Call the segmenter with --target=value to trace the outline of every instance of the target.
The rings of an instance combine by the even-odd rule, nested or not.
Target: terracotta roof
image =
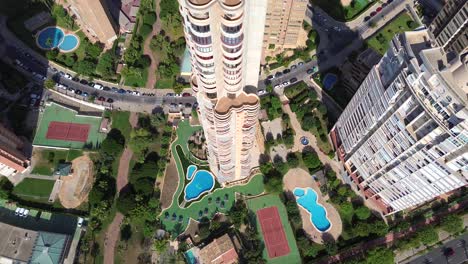
[[[233,243],[229,235],[226,234],[212,241],[212,242],[200,250],[199,254],[201,263],[212,264],[229,264],[238,262],[238,255],[236,251]]]
[[[253,105],[258,104],[259,100],[257,96],[254,94],[247,94],[243,92],[237,96],[233,98],[227,97],[223,97],[219,99],[216,105],[215,110],[216,112],[221,113],[221,114],[226,113],[232,108],[238,108],[244,105]]]

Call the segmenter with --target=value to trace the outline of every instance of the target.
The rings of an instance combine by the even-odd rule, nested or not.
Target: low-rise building
[[[10,177],[18,173],[22,173],[28,168],[30,163],[29,159],[25,156],[22,150],[24,146],[24,142],[11,131],[4,126],[0,122],[0,175]]]
[[[213,240],[212,242],[201,248],[195,247],[189,250],[190,259],[187,260],[191,264],[195,261],[195,263],[204,264],[228,264],[239,263],[239,259],[238,252],[240,248],[240,244],[236,237],[232,237],[227,234]]]

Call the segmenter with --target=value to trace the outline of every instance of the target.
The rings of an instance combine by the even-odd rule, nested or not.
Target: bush
[[[130,211],[136,207],[137,203],[135,199],[135,195],[133,191],[134,190],[127,190],[129,191],[121,192],[118,198],[117,199],[117,207],[118,211],[125,215],[129,215]]]
[[[440,225],[442,229],[450,233],[454,234],[460,232],[464,229],[463,220],[460,216],[452,214],[451,214],[441,219],[441,221]]]
[[[152,25],[156,22],[157,18],[156,13],[154,12],[150,12],[146,13],[143,17],[143,23],[148,25]]]
[[[422,243],[426,245],[430,245],[436,243],[439,239],[437,230],[433,227],[432,227],[429,226],[425,228],[419,231],[417,235],[419,239]]]
[[[144,39],[145,39],[149,36],[152,31],[153,30],[152,25],[146,24],[142,24],[139,30],[139,35]]]
[[[371,214],[370,210],[365,206],[359,206],[355,211],[355,213],[358,219],[363,220],[365,220],[369,218]]]
[[[305,166],[309,168],[310,169],[314,169],[318,168],[322,165],[320,160],[318,157],[317,153],[313,152],[315,151],[310,151],[304,150],[302,155]]]

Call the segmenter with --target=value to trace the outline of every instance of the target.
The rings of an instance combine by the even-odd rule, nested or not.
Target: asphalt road
[[[431,263],[438,264],[445,264],[443,263],[452,264],[459,264],[468,262],[468,247],[467,249],[468,233],[446,243],[442,246],[434,249],[426,254],[415,259],[407,263],[410,264],[427,264]],[[454,254],[451,256],[445,256],[443,252],[449,248],[451,248],[454,250]]]

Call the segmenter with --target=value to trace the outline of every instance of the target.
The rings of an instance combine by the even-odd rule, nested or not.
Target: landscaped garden
[[[29,201],[47,202],[53,187],[55,183],[55,180],[48,180],[38,179],[26,178],[15,186],[12,193],[20,197],[21,199]]]
[[[379,53],[383,55],[388,49],[390,41],[396,34],[404,32],[413,30],[419,26],[417,22],[413,21],[411,17],[406,13],[402,13],[396,17],[389,23],[378,31],[372,37],[367,40],[367,45],[375,50]]]
[[[80,150],[64,150],[42,149],[35,149],[34,154],[34,161],[35,159],[33,170],[30,172],[33,174],[52,176],[59,163],[70,162],[74,159],[83,155],[83,152]]]
[[[372,0],[331,0],[333,1],[325,0],[312,0],[312,4],[319,7],[336,20],[344,22],[352,20],[358,16],[363,12],[369,8],[375,3],[378,3],[378,1]]]
[[[169,208],[166,209],[161,213],[160,218],[165,229],[174,235],[178,235],[185,230],[189,223],[189,219],[200,221],[206,217],[210,219],[218,212],[227,213],[233,205],[235,200],[236,193],[240,193],[244,195],[256,195],[263,192],[263,180],[261,175],[255,175],[247,184],[221,188],[220,184],[215,183],[213,190],[202,195],[196,199],[188,201],[184,199],[185,195],[185,190],[190,181],[187,179],[195,176],[186,177],[190,166],[197,165],[199,170],[201,169],[208,170],[206,161],[199,160],[191,154],[188,148],[188,138],[195,132],[202,128],[198,126],[191,126],[188,121],[182,121],[177,128],[177,138],[172,144],[171,151],[177,167],[178,179],[179,184],[173,196],[172,203]],[[193,170],[190,174],[195,173]]]

